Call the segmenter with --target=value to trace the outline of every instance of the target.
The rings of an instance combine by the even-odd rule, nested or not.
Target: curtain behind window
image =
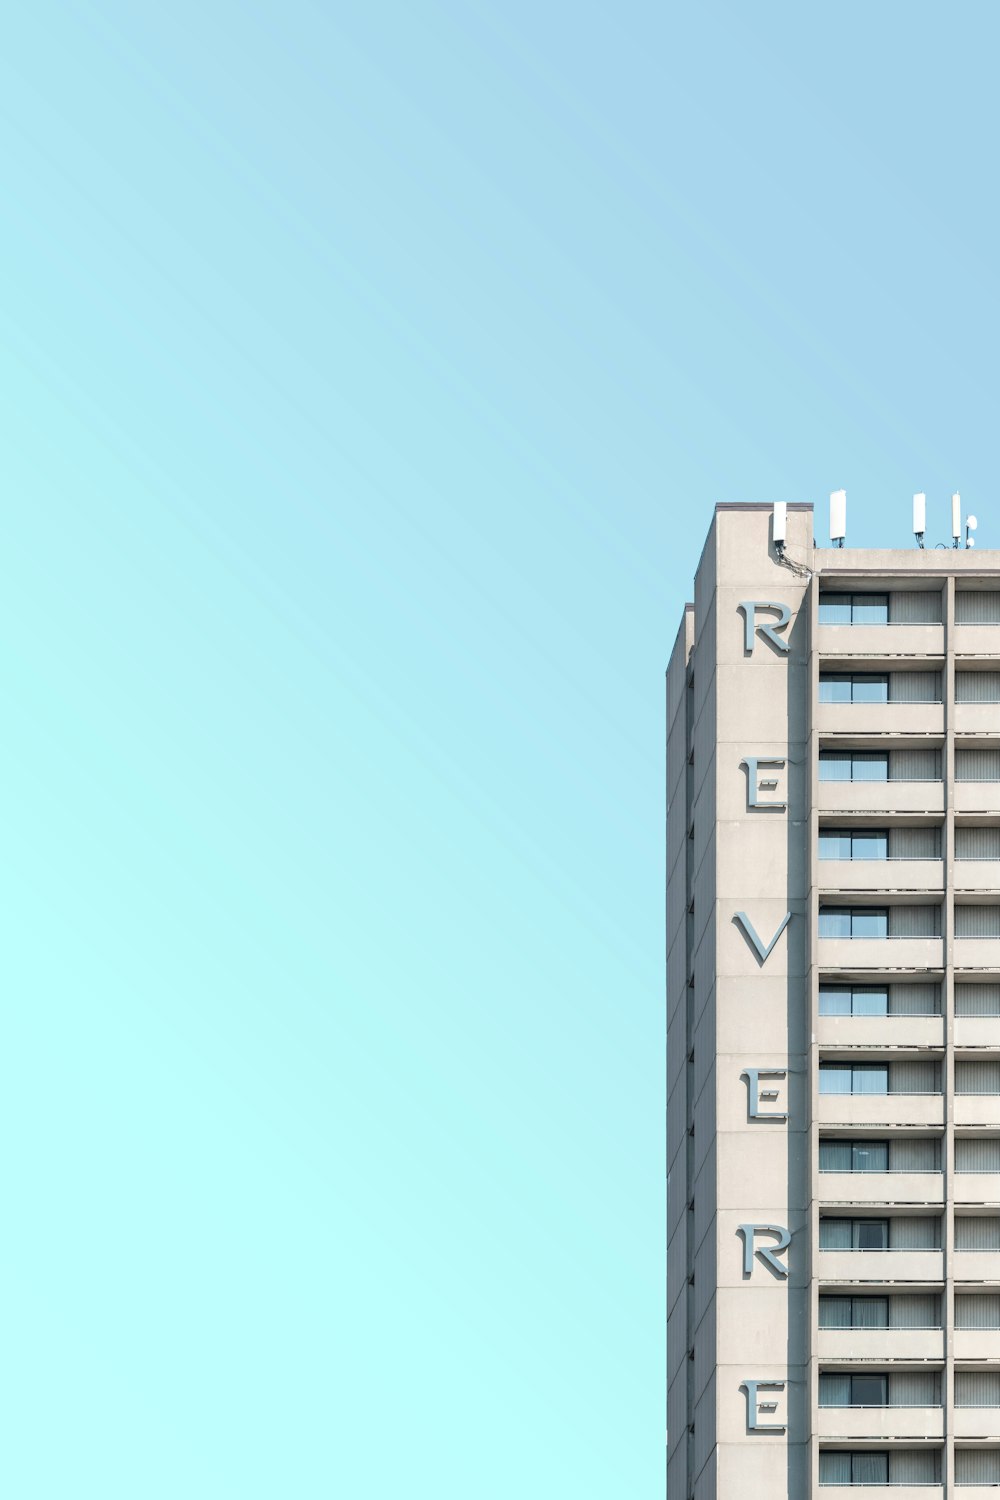
[[[956,1407],[1000,1407],[1000,1371],[956,1371],[955,1376],[955,1386],[954,1399]]]
[[[907,1371],[889,1374],[889,1405],[894,1407],[907,1406],[939,1406],[941,1402],[939,1377],[936,1372]]]
[[[940,1248],[941,1221],[937,1218],[919,1217],[900,1217],[890,1220],[890,1249],[895,1250],[927,1250]],[[1000,1227],[1000,1219],[996,1222]]]
[[[956,1448],[954,1458],[955,1481],[958,1486],[979,1485],[988,1486],[1000,1484],[1000,1449],[966,1449]]]
[[[957,703],[993,703],[1000,702],[1000,671],[957,671],[955,675],[955,698]]]
[[[1000,1138],[956,1138],[955,1143],[955,1172],[964,1174],[973,1173],[1000,1172]]]
[[[1000,906],[964,904],[955,904],[955,937],[986,938],[1000,937]]]
[[[1000,859],[1000,827],[980,827],[958,826],[955,830],[955,859],[994,860]]]
[[[959,984],[955,985],[955,1016],[1000,1016],[1000,984],[993,982]]]
[[[955,1248],[962,1251],[983,1250],[1000,1250],[1000,1217],[963,1217],[955,1216]]]
[[[910,1484],[917,1485],[937,1483],[939,1476],[938,1454],[932,1451],[912,1450],[903,1450],[891,1453],[888,1468],[888,1482],[894,1485]]]
[[[990,782],[1000,781],[1000,749],[960,749],[955,751],[955,781]]]
[[[934,1061],[900,1061],[891,1063],[889,1067],[889,1092],[903,1094],[932,1094],[940,1092],[939,1064]]]
[[[962,1294],[955,1297],[955,1328],[960,1329],[1000,1329],[1000,1293],[982,1293],[980,1294]]]
[[[891,593],[889,597],[889,623],[914,624],[927,624],[942,623],[942,597],[939,591],[916,591],[898,590]]]
[[[904,1172],[934,1172],[939,1170],[939,1145],[936,1139],[905,1139],[891,1140],[889,1152],[889,1170]],[[937,1075],[935,1070],[935,1083],[937,1083]]]
[[[940,751],[934,749],[900,749],[889,752],[889,763],[890,779],[905,781],[937,781],[941,779]],[[998,779],[1000,779],[1000,762],[998,762]]]
[[[889,908],[888,926],[889,936],[894,938],[913,937],[934,937],[940,935],[940,909],[935,906],[911,905],[898,905]],[[1000,917],[1000,908],[997,907],[998,917]]]
[[[890,673],[889,692],[889,701],[900,703],[942,702],[941,674],[936,671],[900,671]],[[975,675],[993,675],[997,677],[998,697],[1000,699],[1000,673]]]
[[[977,1060],[955,1063],[955,1094],[1000,1095],[1000,1061]]]
[[[935,1015],[940,1013],[939,1004],[939,986],[933,983],[921,982],[917,983],[894,983],[890,986],[888,1013],[892,1015]]]
[[[1000,623],[1000,591],[988,590],[957,590],[955,597],[955,619],[957,624],[989,624]]]
[[[938,1294],[906,1294],[892,1297],[890,1304],[890,1326],[894,1328],[937,1328],[941,1326],[940,1300]]]
[[[940,833],[937,827],[894,827],[889,830],[888,841],[888,858],[893,859],[922,859],[932,860],[940,858]],[[1000,828],[980,830],[997,834],[997,848],[1000,853]]]

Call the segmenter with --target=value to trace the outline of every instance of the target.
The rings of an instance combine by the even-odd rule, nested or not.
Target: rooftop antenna
[[[976,544],[975,539],[970,533],[976,531],[978,523],[975,514],[970,514],[966,519],[966,538],[965,545],[967,549],[974,548]]]
[[[952,525],[953,547],[958,550],[960,544],[962,527],[961,522],[961,503],[960,494],[954,493],[951,498],[952,506]]]
[[[913,529],[918,547],[924,550],[924,535],[926,527],[926,493],[918,493],[913,495]]]
[[[830,498],[830,539],[843,549],[846,533],[846,490],[839,490],[831,493]]]
[[[785,550],[787,523],[787,502],[775,502],[773,506],[772,538],[777,556],[779,560],[783,559]]]

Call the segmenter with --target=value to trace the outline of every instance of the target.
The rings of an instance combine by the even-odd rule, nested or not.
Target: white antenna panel
[[[830,498],[830,539],[834,541],[844,539],[846,535],[846,490],[839,490],[831,493]]]
[[[775,544],[784,543],[786,539],[787,515],[787,502],[775,502],[773,508],[773,532],[772,539]]]
[[[918,535],[923,535],[926,530],[926,494],[918,493],[913,496],[913,532]]]

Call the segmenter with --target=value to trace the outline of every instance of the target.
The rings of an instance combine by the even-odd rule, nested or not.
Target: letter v
[[[736,912],[734,919],[743,929],[758,955],[761,965],[765,963],[784,929],[790,920],[792,913],[787,911],[769,943],[765,946],[749,918],[745,912]]]

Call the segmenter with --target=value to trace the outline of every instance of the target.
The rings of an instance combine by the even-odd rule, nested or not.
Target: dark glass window
[[[886,938],[888,934],[888,910],[883,908],[867,907],[854,908],[840,907],[824,907],[819,910],[818,936],[829,938]]]
[[[887,624],[889,619],[889,594],[822,592],[819,601],[819,624]]]

